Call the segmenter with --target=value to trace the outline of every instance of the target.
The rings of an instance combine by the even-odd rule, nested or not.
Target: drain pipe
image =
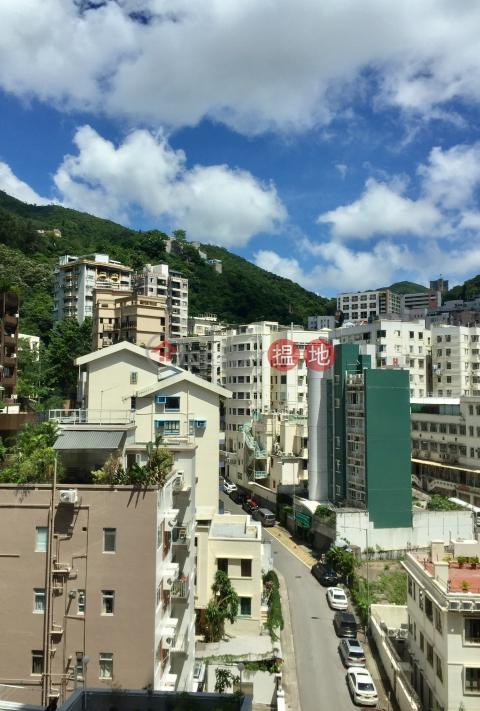
[[[44,663],[43,686],[43,705],[47,706],[49,702],[51,682],[51,623],[53,603],[52,586],[53,535],[54,526],[55,498],[57,470],[57,457],[55,457],[49,517],[47,553],[47,579],[46,602],[44,636]]]

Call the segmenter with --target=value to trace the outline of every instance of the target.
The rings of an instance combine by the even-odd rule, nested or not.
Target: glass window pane
[[[240,615],[243,616],[251,616],[251,598],[244,597],[240,597]]]
[[[45,612],[45,589],[34,589],[34,612]]]
[[[48,527],[36,527],[36,551],[47,551],[48,537]]]
[[[115,552],[116,548],[116,529],[112,528],[105,528],[104,531],[104,549],[103,547],[104,552]]]
[[[101,653],[100,656],[100,678],[109,679],[113,678],[113,654]]]

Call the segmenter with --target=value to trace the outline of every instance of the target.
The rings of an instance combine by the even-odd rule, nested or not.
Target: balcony
[[[269,473],[266,471],[254,471],[254,478],[257,479],[264,479],[269,477]]]
[[[112,331],[116,328],[114,324],[104,324],[106,323],[102,324],[103,330],[104,332],[108,331]]]
[[[5,315],[4,322],[5,326],[11,325],[12,326],[16,326],[18,323],[18,315],[13,315],[6,313]]]
[[[173,638],[172,644],[170,648],[170,654],[174,653],[187,654],[188,652],[188,643],[189,639],[187,634],[175,634]]]
[[[81,425],[130,424],[135,423],[135,412],[130,410],[98,410],[88,409],[68,410],[58,409],[56,410],[50,410],[37,413],[37,422],[41,422],[49,420],[56,420],[59,424],[66,425]]]
[[[4,333],[3,340],[4,345],[7,346],[15,346],[17,341],[15,335]]]
[[[366,481],[364,477],[356,476],[358,475],[347,474],[346,478],[347,482],[347,485],[351,484],[354,485],[359,485],[365,487],[366,483]]]
[[[189,592],[189,581],[188,577],[182,576],[173,582],[171,588],[171,596],[175,601],[180,602],[188,602]]]
[[[172,540],[172,545],[182,547],[180,546],[188,547],[190,543],[192,527],[191,521],[187,523],[178,525],[173,528],[171,542]]]

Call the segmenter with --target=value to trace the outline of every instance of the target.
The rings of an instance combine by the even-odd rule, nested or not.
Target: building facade
[[[133,270],[117,261],[111,260],[108,254],[95,254],[91,257],[80,257],[69,255],[62,256],[53,271],[54,283],[53,287],[54,313],[54,322],[61,322],[65,317],[74,318],[81,324],[88,317],[93,317],[94,288],[107,288],[115,292],[130,291],[131,287],[131,278]]]
[[[480,326],[467,327],[444,325],[432,325],[431,330],[433,374],[433,393],[439,397],[446,397],[465,395],[480,396]]]
[[[337,310],[342,311],[345,321],[352,321],[367,320],[388,313],[399,313],[401,308],[401,296],[387,289],[383,290],[360,292],[353,292],[337,294]]]
[[[437,709],[445,711],[456,711],[460,708],[475,710],[480,708],[480,670],[478,662],[478,646],[480,639],[480,570],[474,570],[468,562],[461,565],[455,560],[450,563],[444,560],[448,551],[450,558],[479,556],[480,548],[477,541],[451,541],[447,549],[444,542],[433,540],[429,553],[408,553],[403,564],[408,576],[408,635],[407,642],[412,672],[412,683],[424,709]]]
[[[328,329],[332,330],[335,329],[335,317],[327,315],[322,315],[320,316],[316,316],[308,317],[308,324],[307,326],[308,330],[315,330],[313,331]]]
[[[335,331],[333,337],[333,343],[367,344],[375,346],[376,368],[384,368],[396,365],[409,369],[410,393],[411,397],[424,397],[434,389],[432,378],[432,336],[425,326],[425,321],[409,322],[386,320],[379,320],[372,323],[340,328]]]
[[[0,399],[5,405],[12,404],[16,401],[18,340],[19,312],[19,297],[13,292],[0,290]]]
[[[167,309],[169,316],[169,325],[168,338],[186,336],[188,332],[188,279],[184,278],[181,272],[173,271],[166,264],[154,265],[147,264],[143,272],[135,274],[133,280],[134,293],[137,295],[159,297],[165,297]]]
[[[412,399],[411,406],[412,478],[415,485],[430,493],[438,493],[445,496],[458,498],[476,506],[480,506],[480,396],[460,396],[460,397]]]
[[[124,340],[145,347],[154,348],[160,345],[166,338],[169,331],[169,317],[167,311],[165,296],[142,296],[123,293],[122,296],[110,289],[96,288],[94,292],[93,324],[92,333],[92,351],[109,346]]]
[[[62,485],[28,485],[28,496],[20,495],[17,485],[1,485],[0,490],[0,521],[1,539],[9,543],[0,556],[0,622],[3,643],[0,650],[0,682],[13,686],[11,700],[46,705],[56,696],[62,703],[78,685],[84,683],[82,657],[89,656],[88,681],[92,688],[117,683],[126,688],[141,688],[150,684],[155,689],[191,690],[193,686],[194,638],[193,587],[194,583],[193,538],[185,532],[189,520],[194,516],[195,486],[188,474],[179,475],[173,470],[162,487],[146,487],[140,492],[129,486],[82,485],[71,488]]]
[[[412,309],[421,309],[434,310],[440,308],[442,301],[441,291],[429,290],[423,293],[405,294],[401,295],[401,310]]]

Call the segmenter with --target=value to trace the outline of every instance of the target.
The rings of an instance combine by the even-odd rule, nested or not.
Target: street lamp
[[[239,670],[240,674],[240,693],[242,693],[242,673],[245,668],[245,665],[241,662],[237,664],[237,669]]]
[[[84,695],[83,706],[84,710],[86,709],[86,705],[87,685],[87,666],[90,660],[90,658],[86,655],[82,657],[83,672],[84,684]]]

